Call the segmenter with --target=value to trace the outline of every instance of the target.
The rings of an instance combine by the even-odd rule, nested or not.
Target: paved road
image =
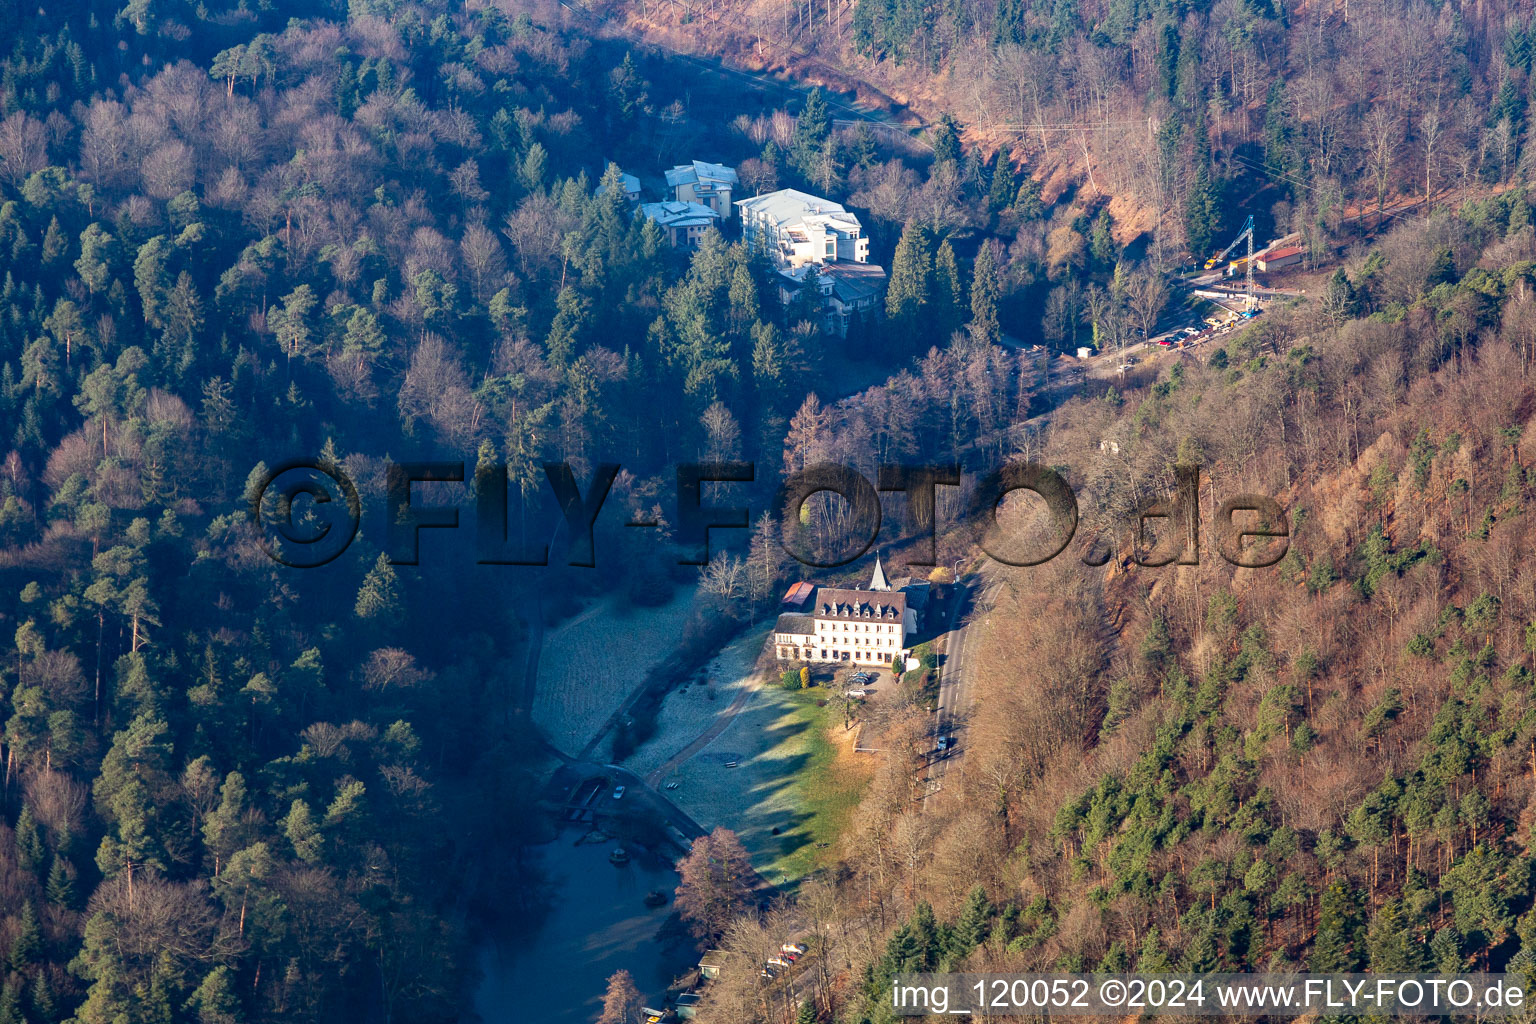
[[[934,760],[929,767],[922,805],[926,811],[929,798],[943,789],[945,776],[956,759],[965,755],[964,729],[970,706],[971,661],[966,656],[974,642],[972,626],[990,611],[993,584],[984,586],[979,580],[966,584],[956,583],[957,594],[952,606],[932,738],[936,749],[939,737],[952,736],[952,746],[947,756]]]

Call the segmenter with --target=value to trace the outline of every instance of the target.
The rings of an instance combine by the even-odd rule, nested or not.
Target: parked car
[[[940,751],[946,751],[951,749],[954,745],[954,738],[951,736],[945,736],[938,739],[937,749]]]
[[[809,948],[803,944],[795,943],[786,943],[781,946],[781,952],[793,953],[799,955],[803,955]]]
[[[1162,347],[1171,347],[1173,344],[1173,339],[1169,338],[1164,338],[1158,340],[1158,345]]]
[[[867,697],[867,690],[860,688],[847,690],[845,695],[850,698],[862,698]]]
[[[612,796],[613,799],[618,800],[622,798],[625,792],[626,788],[624,785],[619,785],[614,790]]]
[[[776,978],[777,974],[771,967],[765,966],[760,972],[760,977],[761,977],[771,980]]]
[[[767,965],[771,967],[779,967],[787,969],[791,966],[792,961],[785,959],[782,955],[780,956],[767,959]]]

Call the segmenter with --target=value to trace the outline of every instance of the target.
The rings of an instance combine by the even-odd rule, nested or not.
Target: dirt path
[[[727,729],[757,690],[757,684],[744,688],[728,708],[716,718],[715,723],[662,765],[646,777],[646,783],[654,789],[665,775],[675,770],[708,745]]]

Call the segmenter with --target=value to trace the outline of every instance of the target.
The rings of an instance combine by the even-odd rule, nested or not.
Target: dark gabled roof
[[[815,618],[857,621],[903,623],[906,606],[906,596],[898,593],[848,589],[833,589],[823,588],[818,592],[813,609]]]
[[[808,635],[815,633],[815,619],[813,615],[801,613],[783,613],[778,617],[775,627],[776,632]]]
[[[905,596],[910,607],[919,612],[925,607],[930,593],[930,586],[925,580],[908,584],[901,587],[899,592]]]

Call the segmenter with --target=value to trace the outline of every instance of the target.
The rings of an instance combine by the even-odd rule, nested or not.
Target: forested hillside
[[[1138,230],[1156,228],[1160,257],[1174,261],[1185,247],[1202,257],[1255,211],[1268,237],[1301,230],[1315,255],[1361,210],[1497,185],[1518,177],[1532,152],[1529,81],[1533,54],[1529,12],[1517,4],[1405,2],[1351,5],[1348,0],[1153,2],[1133,0],[859,0],[784,5],[745,0],[712,3],[606,4],[600,8],[682,48],[720,52],[743,63],[799,69],[852,89],[863,83],[898,106],[897,120],[924,122],[935,146],[952,127],[960,127],[977,153],[961,170],[962,180],[983,175],[998,148],[1047,186],[1049,199],[1071,188],[1120,199],[1120,214]]]
[[[1204,360],[1172,361],[1144,389],[1072,400],[1043,421],[1012,426],[1012,445],[1068,473],[1085,511],[1079,539],[1056,561],[1025,570],[988,564],[981,578],[989,606],[978,650],[968,642],[976,705],[966,722],[964,760],[945,775],[945,799],[921,801],[932,742],[920,698],[889,731],[874,781],[842,846],[843,875],[803,888],[796,908],[817,938],[816,957],[853,964],[843,984],[827,983],[819,996],[839,1020],[889,1020],[889,980],[895,971],[1532,970],[1536,947],[1536,857],[1531,853],[1536,774],[1536,577],[1531,564],[1533,329],[1536,235],[1527,201],[1519,196],[1469,205],[1399,227],[1333,277],[1326,297],[1271,313]],[[1177,466],[1203,466],[1201,564],[1147,569],[1131,564],[1128,515],[1173,487]],[[1286,555],[1269,569],[1237,569],[1215,553],[1213,517],[1222,499],[1244,492],[1274,495],[1288,515]],[[751,983],[718,986],[716,1020],[778,1020],[780,1011]],[[758,949],[764,937],[754,914],[725,932],[730,948]],[[1098,538],[1109,538],[1114,558],[1101,569],[1088,566]]]
[[[0,684],[0,1023],[458,1019],[470,988],[469,906],[513,914],[537,903],[538,880],[519,869],[517,845],[534,837],[531,741],[516,708],[528,624],[549,592],[552,617],[599,583],[591,573],[475,567],[470,547],[433,549],[438,565],[393,569],[378,555],[383,524],[372,518],[346,556],[320,570],[290,570],[266,558],[246,524],[246,488],[268,464],[316,454],[346,468],[375,516],[386,458],[504,459],[524,496],[542,484],[539,459],[620,460],[627,471],[609,505],[660,502],[665,460],[700,455],[711,437],[736,447],[744,427],[778,440],[816,359],[816,327],[779,313],[762,264],[715,234],[690,265],[629,210],[608,157],[652,170],[704,133],[676,99],[688,85],[642,57],[605,49],[515,9],[393,4],[327,10],[134,2],[122,11],[79,4],[4,10],[11,49],[0,64],[0,619],[9,647]],[[631,543],[612,516],[603,586],[645,579],[647,600],[694,571],[676,567],[663,539]]]
[[[932,151],[837,118],[821,92],[793,92],[786,109],[614,37],[562,4],[369,2],[319,8],[134,1],[124,7],[7,5],[15,40],[0,67],[0,623],[13,648],[0,662],[0,1024],[470,1020],[474,936],[498,915],[537,914],[543,889],[519,851],[546,834],[533,805],[547,756],[521,705],[531,644],[586,596],[655,603],[696,580],[719,634],[770,609],[792,571],[765,520],[701,574],[671,544],[678,461],[755,459],[760,473],[742,500],[767,511],[781,473],[829,459],[874,475],[878,462],[1025,459],[1061,466],[1081,493],[1086,538],[1169,486],[1175,465],[1204,465],[1210,506],[1237,489],[1274,493],[1291,515],[1292,550],[1273,570],[1085,568],[1071,557],[1031,571],[987,570],[994,612],[978,641],[988,669],[950,796],[926,811],[912,799],[926,733],[918,703],[889,709],[890,743],[850,831],[767,924],[755,910],[705,936],[756,956],[792,923],[815,934],[808,1011],[747,972],[708,991],[704,1020],[881,1019],[872,997],[901,967],[1519,966],[1532,939],[1533,587],[1525,552],[1536,336],[1536,229],[1526,193],[1530,27],[1486,8],[1075,7],[837,9],[825,44],[862,48],[870,74],[950,75],[973,86],[926,136]],[[700,157],[737,166],[746,194],[797,186],[848,203],[891,275],[880,313],[835,339],[809,300],[783,308],[766,257],[715,231],[686,255],[628,206],[620,169],[653,183],[670,164]],[[1169,268],[1223,236],[1240,208],[1302,236],[1337,272],[1222,343],[1070,393],[1045,371],[1056,352],[1150,336],[1176,298]],[[476,566],[469,488],[430,484],[427,501],[461,503],[461,530],[425,538],[419,568],[382,557],[386,458],[507,462],[521,532],[547,535],[556,519],[541,462],[623,465],[598,526],[599,568]],[[266,466],[313,456],[356,480],[365,508],[360,538],[329,566],[293,570],[269,559],[246,521],[249,490]],[[1091,130],[1016,132],[1000,156],[980,121],[1093,123]],[[831,546],[841,525],[824,502],[804,522]],[[1394,216],[1394,195],[1444,201]],[[940,545],[950,562],[974,554],[959,534]]]

